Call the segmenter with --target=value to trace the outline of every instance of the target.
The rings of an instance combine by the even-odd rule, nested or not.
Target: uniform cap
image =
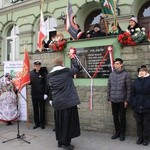
[[[37,60],[32,63],[35,65],[41,65],[41,61],[39,60]]]

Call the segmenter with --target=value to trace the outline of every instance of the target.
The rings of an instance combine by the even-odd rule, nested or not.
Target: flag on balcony
[[[68,0],[67,13],[66,28],[67,32],[70,34],[73,39],[78,39],[78,35],[79,31],[80,31],[78,26],[75,22],[74,19],[75,17],[73,13],[72,7],[70,1],[71,0]]]
[[[102,11],[103,14],[112,15],[114,15],[115,14],[114,9],[115,11],[114,0],[100,0],[100,3]]]
[[[30,68],[30,64],[28,52],[29,51],[25,50],[24,55],[23,66],[21,71],[17,72],[15,78],[14,77],[13,82],[14,84],[16,89],[20,91],[21,91],[21,90],[25,85],[30,83],[30,74],[29,76]]]
[[[43,12],[41,8],[40,24],[40,26],[38,36],[38,43],[37,43],[39,51],[42,51],[43,44],[42,43],[44,39],[46,36],[46,30],[45,26]]]

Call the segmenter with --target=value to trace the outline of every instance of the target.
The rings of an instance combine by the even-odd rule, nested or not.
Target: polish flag
[[[40,30],[38,34],[38,43],[37,43],[39,51],[42,51],[42,43],[44,39],[46,36],[46,30],[44,20],[42,9],[41,10],[40,23]]]

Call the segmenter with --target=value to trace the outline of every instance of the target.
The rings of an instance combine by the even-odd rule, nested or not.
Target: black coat
[[[40,71],[38,72],[37,72],[34,70],[30,71],[30,77],[31,83],[30,81],[31,87],[31,95],[34,96],[40,96],[46,94],[47,94],[47,90],[46,77],[48,73],[47,68],[45,67],[41,67]]]
[[[138,24],[136,24],[132,29],[130,25],[129,25],[127,29],[128,29],[132,36],[133,35],[134,35],[136,31],[135,32],[136,28],[140,28]]]
[[[51,72],[49,73],[48,77],[48,81],[50,88],[52,92],[52,104],[55,110],[59,110],[69,108],[77,105],[80,104],[79,98],[77,94],[76,89],[74,85],[73,79],[73,75],[80,71],[80,67],[77,63],[75,59],[72,59],[72,65],[75,67],[71,68],[67,68],[60,66],[55,66]]]
[[[100,31],[96,32],[93,31],[90,37],[92,38],[97,37],[106,36],[106,33],[102,32],[99,30]]]
[[[129,102],[131,98],[131,78],[128,72],[123,69],[121,70],[114,70],[110,75],[108,81],[108,96],[107,100],[115,103],[122,102],[127,101],[125,102]]]
[[[150,113],[150,76],[146,77],[143,78],[139,77],[134,81],[133,86],[132,98],[131,105],[134,111],[142,113]]]

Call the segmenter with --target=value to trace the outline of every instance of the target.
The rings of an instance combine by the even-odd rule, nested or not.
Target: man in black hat
[[[39,60],[35,61],[34,62],[34,69],[30,72],[31,86],[31,92],[32,100],[34,115],[34,120],[35,124],[33,128],[34,129],[38,128],[40,126],[43,130],[45,127],[45,99],[47,99],[46,81],[46,77],[48,73],[47,68],[45,67],[41,67],[41,61]]]
[[[106,33],[102,32],[101,31],[100,25],[99,24],[95,24],[93,28],[93,31],[90,37],[93,38],[93,37],[97,37],[106,36]]]

